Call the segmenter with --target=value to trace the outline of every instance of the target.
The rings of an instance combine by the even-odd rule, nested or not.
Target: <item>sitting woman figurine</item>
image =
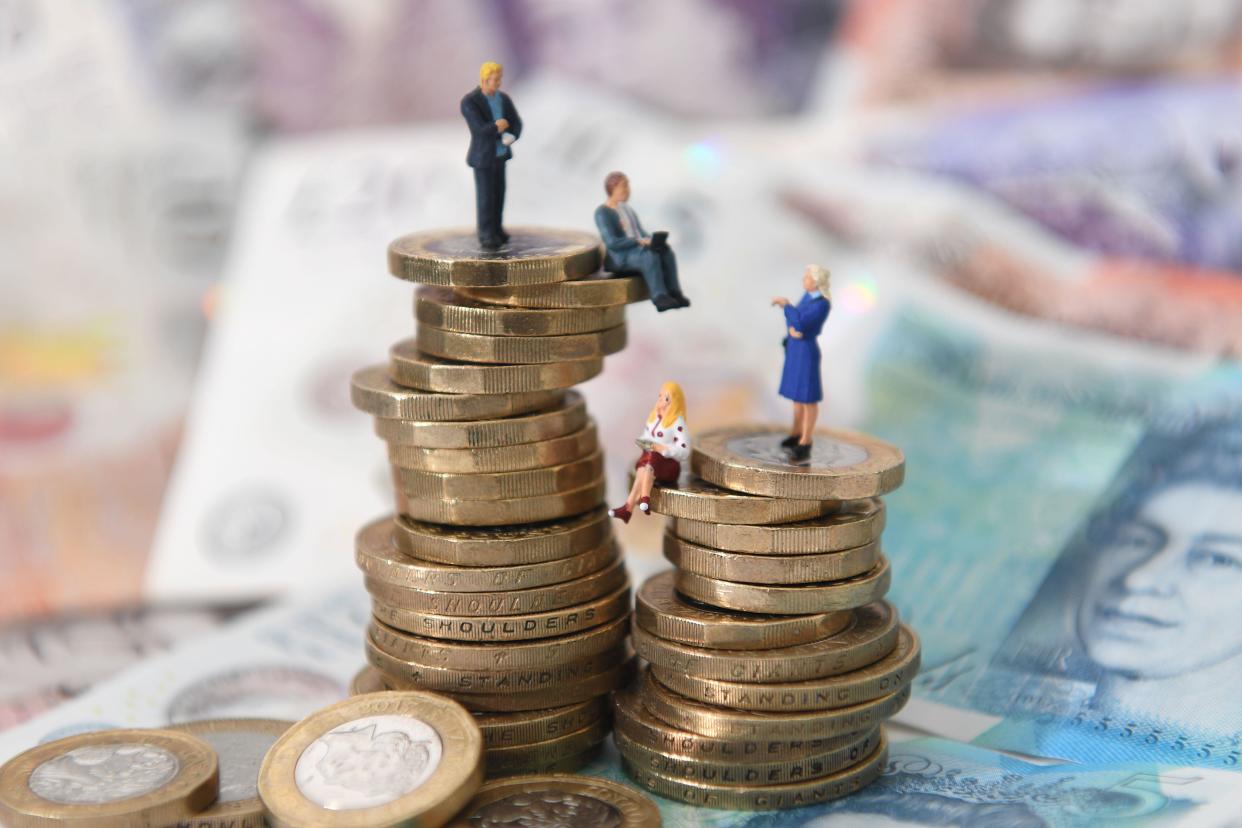
[[[650,494],[655,483],[675,484],[680,474],[682,461],[689,457],[690,440],[685,418],[685,402],[683,390],[676,382],[669,381],[663,384],[643,431],[635,443],[644,450],[635,465],[635,479],[626,502],[623,506],[609,510],[609,515],[628,523],[635,506],[646,515],[650,513]]]

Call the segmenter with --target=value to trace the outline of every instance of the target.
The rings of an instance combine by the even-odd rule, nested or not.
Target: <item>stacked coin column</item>
[[[919,660],[919,642],[885,598],[891,570],[879,547],[886,512],[879,496],[899,486],[905,465],[900,450],[861,434],[832,430],[817,431],[810,463],[791,466],[781,445],[785,431],[763,426],[731,428],[694,436],[690,479],[677,488],[656,489],[652,510],[671,516],[663,550],[676,569],[653,576],[639,589],[633,628],[635,649],[647,663],[635,685],[615,696],[616,741],[628,772],[647,789],[669,798],[710,807],[757,810],[797,807],[848,795],[878,777],[887,755],[881,723],[905,705]]]
[[[438,232],[401,237],[388,248],[391,273],[422,285],[415,294],[416,335],[391,347],[389,364],[362,369],[353,377],[353,402],[376,417],[375,432],[387,443],[398,513],[366,525],[357,536],[356,557],[374,604],[365,647],[370,666],[355,679],[355,692],[413,688],[443,692],[473,712],[482,730],[488,775],[574,769],[592,759],[611,728],[607,694],[633,677],[634,659],[628,640],[630,586],[604,506],[603,454],[582,397],[569,388],[600,373],[605,356],[625,346],[624,304],[636,293],[628,279],[597,287],[601,257],[597,238],[570,231],[521,230],[498,254],[480,253],[468,233]],[[577,307],[518,307],[523,290],[538,295],[612,297],[621,301]],[[496,300],[489,304],[464,293],[476,289]]]

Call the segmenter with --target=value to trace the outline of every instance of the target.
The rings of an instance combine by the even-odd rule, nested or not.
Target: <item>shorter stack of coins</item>
[[[919,641],[884,598],[891,579],[889,566],[879,547],[886,512],[879,497],[901,484],[905,462],[899,449],[864,435],[836,430],[817,431],[810,463],[791,466],[780,443],[787,434],[770,427],[735,427],[697,436],[692,446],[691,478],[676,488],[656,488],[651,499],[653,511],[672,516],[664,541],[665,555],[677,568],[652,577],[639,589],[633,632],[635,648],[646,663],[636,684],[615,695],[616,742],[628,772],[648,790],[689,804],[743,810],[791,808],[845,796],[878,777],[887,755],[881,723],[903,707],[919,662]]]
[[[376,416],[375,432],[387,443],[399,514],[367,524],[357,535],[356,557],[373,600],[373,615],[365,644],[369,667],[356,677],[354,690],[423,689],[445,693],[474,713],[482,734],[488,775],[575,769],[593,758],[612,727],[607,694],[633,677],[635,660],[628,641],[631,591],[605,509],[602,453],[582,396],[569,388],[600,373],[604,356],[625,346],[624,306],[640,297],[633,280],[599,278],[600,250],[596,237],[570,231],[515,229],[508,245],[493,254],[479,251],[470,232],[432,232],[401,237],[388,248],[392,274],[423,285],[415,293],[416,335],[391,347],[391,362],[355,373],[352,391],[356,406]],[[478,289],[487,301],[466,294]]]

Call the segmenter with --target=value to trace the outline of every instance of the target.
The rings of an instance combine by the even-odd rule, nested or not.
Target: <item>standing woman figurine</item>
[[[635,442],[643,451],[635,465],[635,479],[625,504],[609,511],[608,515],[628,523],[635,505],[643,513],[650,514],[649,496],[655,483],[675,484],[680,474],[682,461],[689,457],[690,438],[685,418],[685,397],[679,383],[668,381],[661,386],[655,405],[650,413],[643,431]]]
[[[788,334],[785,344],[785,358],[779,393],[794,402],[794,417],[792,433],[780,445],[790,451],[792,461],[799,463],[807,461],[810,456],[813,434],[823,396],[821,378],[821,353],[816,340],[830,312],[830,275],[828,270],[818,265],[808,265],[803,274],[802,283],[805,293],[795,307],[785,297],[773,297],[772,304],[783,308]]]

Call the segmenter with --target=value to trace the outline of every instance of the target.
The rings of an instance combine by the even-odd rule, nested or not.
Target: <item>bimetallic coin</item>
[[[376,618],[391,627],[420,635],[449,640],[495,642],[540,639],[569,634],[594,627],[625,614],[629,610],[630,590],[627,585],[601,598],[578,605],[542,613],[486,618],[452,616],[398,609],[373,600],[372,609]]]
[[[808,520],[767,526],[718,523],[678,517],[671,521],[671,531],[680,539],[715,549],[761,555],[791,555],[837,551],[862,546],[879,539],[885,523],[884,504],[878,499],[844,502],[839,511]]]
[[[435,287],[420,287],[415,294],[415,317],[420,324],[449,331],[494,336],[553,336],[601,331],[624,324],[624,305],[620,304],[597,308],[543,309],[511,308],[483,302],[453,290]]]
[[[415,558],[458,566],[484,566],[517,565],[564,559],[601,546],[612,536],[611,523],[604,508],[599,508],[567,519],[531,525],[483,527],[458,527],[419,522],[400,515],[395,522],[395,542],[402,551]]]
[[[639,785],[665,798],[695,806],[731,810],[760,811],[797,808],[830,801],[855,793],[879,777],[887,760],[887,740],[882,734],[874,751],[860,763],[827,776],[777,785],[739,787],[684,780],[659,774],[623,758],[623,768]]]
[[[580,776],[544,775],[486,782],[449,828],[537,828],[559,826],[566,828],[660,828],[662,822],[657,804],[631,787],[600,778]]]
[[[583,604],[612,593],[627,584],[627,576],[622,560],[618,559],[604,568],[574,580],[540,587],[504,592],[447,592],[399,587],[367,577],[364,584],[373,598],[392,607],[434,614],[467,617],[519,616],[545,612]]]
[[[600,332],[554,336],[533,336],[521,337],[489,336],[448,331],[423,325],[417,329],[415,340],[418,348],[422,353],[446,359],[475,363],[502,364],[544,364],[604,357],[618,352],[625,347],[627,340],[627,327],[623,324]]]
[[[645,282],[638,276],[618,277],[605,273],[598,273],[586,278],[532,286],[463,288],[460,292],[469,297],[491,304],[515,307],[536,308],[590,308],[614,306],[644,301],[650,298]]]
[[[479,246],[474,229],[437,230],[409,234],[392,241],[388,248],[389,272],[401,279],[426,284],[452,286],[501,286],[555,283],[581,278],[597,271],[602,261],[601,244],[597,236],[579,231],[524,227],[510,228],[510,239],[500,249],[489,251]]]
[[[482,782],[482,736],[472,716],[456,702],[432,693],[392,691],[356,696],[321,709],[288,730],[269,750],[259,773],[259,792],[273,825],[301,828],[415,825],[436,826],[443,824],[471,798]]]
[[[395,544],[392,518],[384,517],[366,525],[357,533],[355,559],[358,567],[370,578],[399,587],[447,592],[468,592],[505,591],[543,586],[572,580],[596,571],[618,559],[619,549],[614,541],[563,560],[508,566],[463,567],[418,560],[408,556]]]
[[[191,734],[208,744],[217,754],[219,767],[219,792],[216,801],[205,810],[193,816],[179,820],[176,825],[188,828],[264,828],[264,809],[258,795],[258,774],[261,763],[271,745],[294,723],[289,721],[241,718],[204,720],[171,726],[167,729]]]
[[[413,419],[377,417],[374,429],[377,436],[395,446],[450,449],[471,449],[509,446],[551,439],[581,430],[588,422],[585,401],[577,391],[545,392],[563,395],[557,405],[533,413],[461,422],[423,421]],[[387,371],[381,365],[367,371]]]
[[[909,685],[893,694],[856,705],[825,711],[771,713],[732,710],[700,703],[675,693],[661,685],[648,670],[644,675],[640,691],[643,705],[655,717],[674,727],[719,739],[779,740],[830,737],[874,728],[900,711],[910,697]]]
[[[904,455],[895,446],[857,432],[835,429],[816,429],[809,463],[799,465],[790,464],[788,451],[779,444],[788,436],[787,430],[773,426],[743,425],[721,429],[696,436],[690,459],[690,471],[712,484],[734,491],[785,498],[854,500],[878,496],[897,488],[904,478]]]
[[[600,450],[595,423],[591,421],[582,429],[571,434],[540,441],[500,447],[453,449],[390,445],[388,453],[390,462],[395,467],[435,473],[500,473],[560,466],[585,458]]]
[[[853,622],[853,614],[847,611],[798,616],[782,616],[735,613],[706,606],[679,595],[674,588],[675,571],[667,570],[648,579],[637,592],[635,623],[659,638],[701,647],[728,650],[756,650],[791,646],[825,638],[843,630]]]
[[[710,578],[678,569],[675,581],[676,589],[683,594],[712,606],[746,612],[781,614],[803,614],[851,609],[879,600],[886,594],[891,582],[891,571],[887,560],[882,555],[877,566],[862,575],[832,583],[791,586],[763,584],[749,584]]]
[[[483,735],[485,750],[502,747],[524,746],[546,741],[581,729],[600,721],[610,721],[610,706],[607,696],[601,695],[579,702],[549,709],[496,713],[476,713],[475,717]]]
[[[598,479],[603,474],[603,454],[598,451],[589,456],[560,466],[512,472],[488,473],[436,473],[393,467],[394,485],[408,497],[439,498],[454,500],[493,500],[527,498],[561,493],[580,488]]]
[[[162,825],[188,819],[207,808],[218,795],[219,774],[216,754],[207,743],[188,734],[169,730],[119,729],[74,735],[26,750],[0,767],[0,822],[12,828],[41,825],[97,826],[114,825]]]
[[[569,635],[531,641],[502,643],[456,642],[420,637],[391,628],[373,619],[368,628],[368,635],[377,648],[397,659],[422,666],[462,670],[514,671],[526,668],[559,666],[619,647],[626,639],[628,631],[628,618],[624,616],[587,630]]]
[[[684,473],[676,486],[655,486],[650,496],[650,504],[653,512],[676,518],[687,518],[710,522],[757,525],[778,524],[814,518],[838,510],[841,505],[840,501],[832,500],[827,501],[753,496],[724,490]]]
[[[603,371],[603,358],[591,358],[559,362],[510,365],[497,365],[451,361],[420,353],[414,339],[405,339],[390,347],[389,375],[395,383],[427,391],[461,395],[506,395],[561,390],[585,382]],[[473,417],[445,417],[441,419],[484,419],[486,415]],[[414,419],[437,419],[433,417],[414,417]],[[505,416],[497,412],[490,417]]]
[[[484,756],[488,777],[543,772],[543,768],[559,766],[572,757],[580,756],[593,747],[605,741],[610,731],[610,722],[602,718],[579,730],[563,734],[535,744],[500,747],[488,750]]]
[[[721,762],[704,758],[683,756],[675,753],[658,751],[631,739],[620,730],[613,735],[620,754],[629,762],[662,776],[729,787],[749,787],[783,784],[825,776],[855,765],[874,752],[880,737],[880,727],[841,737],[842,744],[830,751],[790,760],[759,761],[744,763]]]
[[[435,499],[396,492],[397,512],[415,521],[476,527],[501,526],[549,521],[576,515],[596,508],[602,503],[605,492],[605,480],[601,477],[582,487],[558,493],[531,497],[500,500]]]
[[[709,704],[734,709],[779,712],[835,709],[850,706],[895,693],[909,685],[917,673],[920,661],[920,647],[917,637],[910,628],[903,625],[900,629],[896,647],[881,660],[857,670],[820,679],[793,682],[760,684],[698,677],[675,670],[653,668],[652,672],[660,683],[679,694]]]
[[[680,569],[707,577],[752,584],[803,584],[839,581],[866,573],[876,566],[880,557],[879,542],[874,541],[859,547],[825,553],[810,553],[794,555],[755,555],[717,550],[691,543],[666,531],[663,546],[664,558]]]
[[[425,390],[417,390],[398,384],[391,379],[388,365],[373,365],[354,372],[351,381],[351,398],[356,408],[380,418],[399,418],[418,421],[457,421],[492,420],[550,409],[560,404],[564,394],[562,390],[537,388],[513,392],[481,393],[443,393]]]

